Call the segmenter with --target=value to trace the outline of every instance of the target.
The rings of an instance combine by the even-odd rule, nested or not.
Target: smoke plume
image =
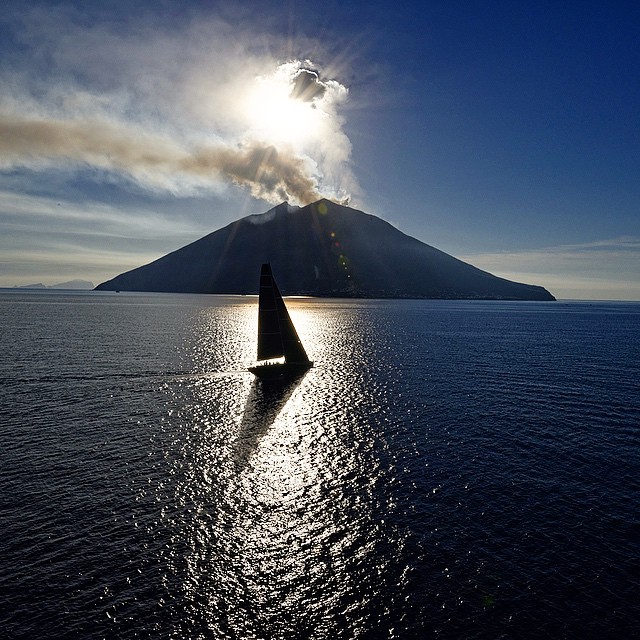
[[[178,193],[213,185],[222,179],[248,189],[253,196],[273,203],[288,200],[307,203],[321,197],[312,171],[305,160],[290,153],[280,151],[273,146],[253,142],[231,147],[217,144],[191,150],[180,146],[170,139],[141,133],[129,128],[98,120],[67,121],[53,120],[21,120],[0,113],[0,168],[9,169],[20,166],[36,169],[65,163],[78,166],[85,165],[121,175],[150,189],[160,189]]]

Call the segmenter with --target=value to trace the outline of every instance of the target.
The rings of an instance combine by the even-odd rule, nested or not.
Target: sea
[[[257,298],[242,296],[4,290],[0,296],[0,637],[10,639],[429,639],[628,639],[640,636],[640,303],[560,301],[556,302],[288,299],[286,303],[314,367],[299,379],[277,385],[260,383],[247,371],[256,351]]]

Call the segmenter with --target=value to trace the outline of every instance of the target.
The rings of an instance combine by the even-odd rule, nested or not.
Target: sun
[[[299,98],[294,96],[291,70],[282,66],[273,75],[257,77],[245,96],[243,102],[243,108],[251,133],[262,140],[276,145],[286,144],[296,147],[311,141],[322,133],[326,114],[319,108],[316,101]]]

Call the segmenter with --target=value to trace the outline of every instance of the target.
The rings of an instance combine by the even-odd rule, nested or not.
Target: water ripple
[[[81,298],[35,295],[0,298],[5,358],[0,366],[1,512],[3,565],[2,622],[7,637],[98,638],[485,638],[632,637],[640,620],[636,596],[640,433],[638,306],[295,300],[291,315],[317,365],[291,384],[265,387],[246,372],[255,344],[255,300],[248,298],[141,296]]]

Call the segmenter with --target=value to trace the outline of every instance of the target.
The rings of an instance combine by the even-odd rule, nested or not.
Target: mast
[[[286,362],[297,363],[308,363],[309,359],[300,340],[286,308],[281,294],[273,277],[270,264],[266,263],[261,266],[259,298],[258,333],[258,360],[284,357]]]

